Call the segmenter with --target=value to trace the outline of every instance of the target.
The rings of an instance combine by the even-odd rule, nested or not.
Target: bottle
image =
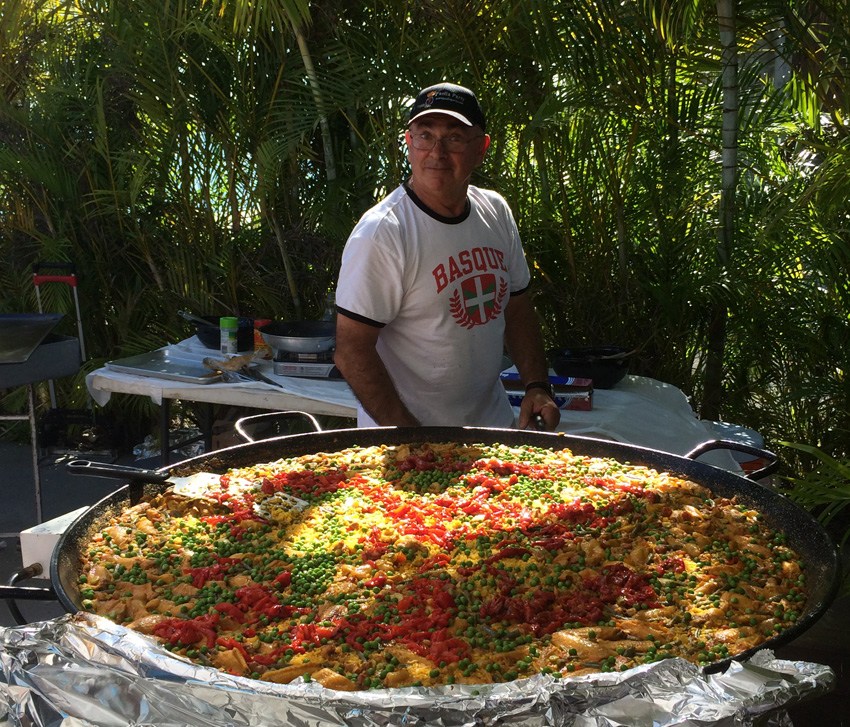
[[[325,300],[326,305],[321,320],[324,321],[336,321],[335,291],[331,291],[327,293]]]
[[[221,346],[221,354],[237,354],[237,342],[238,318],[234,317],[220,317]]]
[[[271,323],[271,319],[254,319],[254,350],[257,352],[264,351],[262,358],[267,359],[271,358],[270,348],[266,343],[262,336],[260,329],[266,325]]]

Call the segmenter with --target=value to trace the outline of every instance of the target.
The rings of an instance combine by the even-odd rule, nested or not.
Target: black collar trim
[[[437,213],[429,207],[420,199],[409,185],[408,180],[403,181],[403,187],[416,206],[426,214],[438,221],[445,224],[458,224],[463,222],[469,217],[471,210],[471,204],[469,198],[466,199],[464,210],[460,215],[453,217],[444,216]]]

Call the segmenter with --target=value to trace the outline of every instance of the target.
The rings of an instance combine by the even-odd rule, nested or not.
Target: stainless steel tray
[[[130,374],[178,381],[195,384],[209,384],[221,381],[222,376],[203,366],[198,360],[176,357],[166,349],[158,350],[107,362],[106,367],[114,371]]]

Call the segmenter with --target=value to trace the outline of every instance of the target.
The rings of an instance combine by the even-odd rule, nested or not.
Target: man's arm
[[[336,339],[335,364],[366,411],[376,423],[382,426],[418,426],[419,423],[402,402],[382,360],[375,349],[380,328],[338,314],[336,324]]]
[[[505,311],[506,318],[505,339],[509,354],[518,372],[524,387],[533,382],[549,382],[548,367],[539,320],[529,297],[525,292],[511,297]],[[528,428],[533,415],[540,414],[543,418],[549,431],[554,431],[560,420],[560,411],[555,403],[542,388],[533,388],[527,392],[521,404],[518,424],[521,429]]]

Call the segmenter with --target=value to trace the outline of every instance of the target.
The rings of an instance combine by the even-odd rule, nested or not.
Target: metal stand
[[[33,382],[27,385],[28,405],[28,413],[20,415],[0,414],[0,421],[29,421],[30,425],[32,460],[36,505],[36,517],[37,523],[42,523],[42,501],[39,462],[39,452],[35,411],[35,396]],[[0,537],[17,537],[20,533],[0,533]]]
[[[212,451],[212,404],[208,402],[203,402],[202,417],[200,424],[201,434],[186,440],[181,441],[172,445],[170,441],[170,399],[163,398],[160,407],[160,458],[161,466],[166,468],[170,463],[170,453],[181,447],[203,439],[206,453]]]

